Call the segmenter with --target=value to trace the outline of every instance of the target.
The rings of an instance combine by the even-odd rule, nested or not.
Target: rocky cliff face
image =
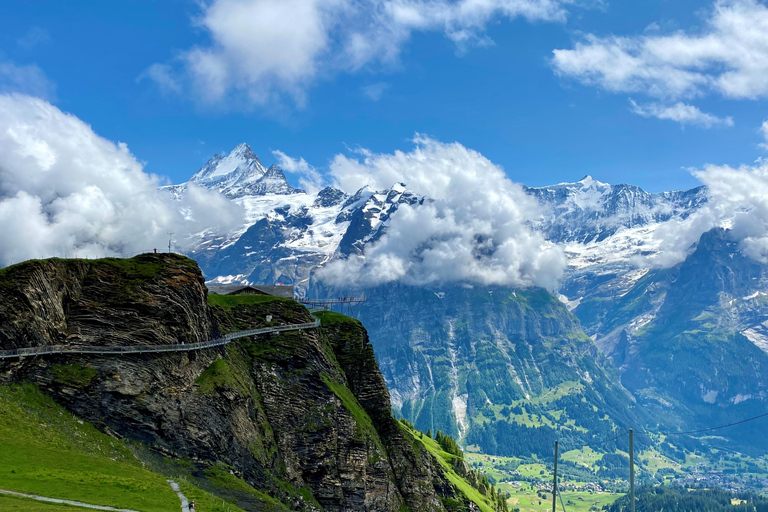
[[[188,466],[191,475],[204,476],[210,468],[224,468],[293,510],[394,510],[444,511],[443,501],[463,501],[469,510],[475,507],[446,479],[440,465],[391,415],[388,393],[362,325],[340,315],[330,315],[321,329],[252,337],[218,348],[187,352],[125,356],[67,355],[0,361],[1,383],[32,381],[73,413],[114,436],[133,440]],[[0,349],[43,344],[91,345],[184,343],[209,339],[223,332],[265,326],[270,315],[272,324],[311,322],[307,309],[288,299],[249,297],[241,300],[217,298],[219,306],[209,306],[202,276],[193,261],[179,256],[157,254],[125,260],[55,260],[27,263],[0,270]],[[241,508],[262,510],[264,502],[232,490]]]

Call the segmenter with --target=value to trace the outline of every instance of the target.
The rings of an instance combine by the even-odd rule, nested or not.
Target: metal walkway
[[[4,350],[0,350],[0,359],[18,358],[22,357],[55,354],[91,354],[114,355],[193,351],[225,345],[236,339],[256,335],[316,328],[320,326],[320,320],[317,319],[313,322],[298,324],[291,324],[234,332],[220,338],[203,342],[183,344],[161,345],[105,346],[87,346],[51,345]]]

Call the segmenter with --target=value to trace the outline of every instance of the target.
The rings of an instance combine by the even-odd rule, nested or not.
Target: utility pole
[[[553,483],[553,501],[552,512],[556,512],[557,496],[557,474],[558,452],[558,441],[555,441],[554,454],[554,460]]]
[[[634,457],[633,450],[634,452],[633,441],[633,429],[629,429],[629,453],[630,475],[630,512],[635,512],[635,504],[634,481]]]
[[[166,233],[169,235],[168,250],[169,254],[171,252],[172,236],[175,233],[171,232]]]

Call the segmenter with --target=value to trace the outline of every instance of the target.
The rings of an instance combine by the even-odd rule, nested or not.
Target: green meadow
[[[32,385],[0,386],[0,489],[54,498],[78,501],[90,504],[132,509],[144,512],[163,512],[180,509],[180,501],[165,477],[148,469],[125,443],[101,433],[91,425],[72,415]],[[37,511],[86,510],[79,507],[52,504],[29,499],[0,495],[0,510]],[[183,489],[202,503],[210,504],[204,510],[216,512],[241,511],[236,506],[224,502],[186,482],[180,482]]]

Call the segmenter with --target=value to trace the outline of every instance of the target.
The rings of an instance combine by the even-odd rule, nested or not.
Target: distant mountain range
[[[590,441],[583,431],[606,432],[618,425],[662,425],[667,429],[700,427],[766,410],[768,378],[768,268],[745,257],[726,229],[707,232],[682,263],[663,270],[639,267],[661,250],[656,231],[670,221],[682,221],[708,203],[706,188],[650,194],[633,185],[611,185],[586,177],[580,181],[524,190],[544,205],[549,213],[532,224],[551,242],[563,245],[569,265],[559,290],[519,290],[473,285],[417,287],[390,285],[348,293],[368,293],[369,301],[358,312],[368,328],[396,409],[423,430],[440,428],[476,443],[486,443],[505,424],[540,428],[552,435],[569,433],[573,443]],[[383,236],[394,212],[405,203],[416,207],[431,200],[398,183],[386,190],[360,189],[352,196],[330,186],[313,194],[291,187],[278,167],[265,168],[247,145],[241,144],[226,157],[216,155],[185,184],[164,187],[177,196],[191,184],[219,191],[245,208],[242,228],[230,233],[204,233],[190,252],[211,282],[293,283],[299,295],[339,294],[314,278],[316,271],[334,259],[362,253]],[[748,448],[752,427],[723,432],[721,438]],[[583,398],[599,413],[595,418],[573,407],[568,396]],[[481,446],[501,453],[508,448]],[[560,300],[547,298],[552,291]]]
[[[603,241],[623,230],[640,228],[676,218],[684,219],[708,200],[704,186],[685,191],[649,193],[636,186],[623,184],[614,186],[594,180],[591,176],[586,176],[579,181],[537,188],[525,187],[526,191],[537,198],[541,203],[550,206],[550,213],[538,226],[552,242],[589,244]]]

